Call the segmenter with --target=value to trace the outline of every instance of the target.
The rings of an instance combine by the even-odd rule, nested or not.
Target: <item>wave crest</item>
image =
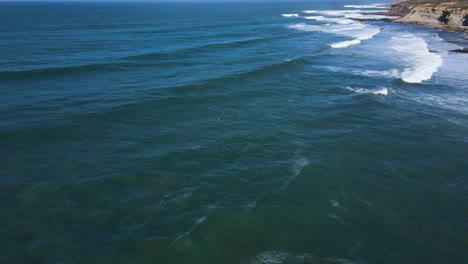
[[[362,43],[360,41],[371,39],[380,32],[380,28],[370,25],[359,23],[355,23],[335,25],[310,25],[303,23],[293,25],[289,26],[291,28],[304,31],[313,32],[323,32],[343,36],[350,37],[354,39],[346,41],[330,44],[331,47],[336,48],[342,48]]]
[[[403,35],[392,37],[391,42],[391,48],[396,51],[407,55],[404,59],[406,62],[407,66],[401,74],[402,80],[409,83],[419,83],[431,79],[433,75],[443,63],[442,55],[430,52],[424,39],[411,34],[401,34]]]
[[[343,48],[348,47],[352,45],[356,45],[361,43],[361,40],[357,39],[352,39],[354,40],[340,42],[336,43],[330,44],[330,47],[335,48]]]

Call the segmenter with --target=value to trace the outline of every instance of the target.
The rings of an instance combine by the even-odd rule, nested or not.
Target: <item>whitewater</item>
[[[361,44],[362,41],[369,40],[373,38],[380,33],[382,27],[362,21],[367,21],[387,19],[396,17],[376,14],[386,7],[379,4],[373,5],[344,5],[345,10],[303,10],[302,19],[316,21],[317,23],[310,24],[303,22],[290,25],[289,28],[311,32],[321,32],[343,36],[347,37],[352,39],[328,44],[331,48],[335,48],[339,49]],[[382,40],[387,43],[382,48],[389,48],[402,56],[402,68],[397,75],[394,69],[389,69],[394,74],[386,74],[384,70],[381,76],[398,77],[409,83],[419,83],[431,79],[432,75],[437,72],[438,68],[443,64],[443,59],[441,55],[429,51],[427,43],[423,38],[407,32],[394,32],[396,33],[387,40]],[[385,51],[376,51],[380,54],[390,54]],[[297,13],[294,18],[300,17]],[[309,15],[314,13],[314,17]]]
[[[147,263],[170,264],[341,264],[346,263],[373,264],[467,264],[468,205],[468,79],[466,54],[453,53],[454,49],[468,48],[467,35],[420,26],[386,22],[390,17],[380,14],[388,7],[372,1],[324,0],[317,1],[161,2],[142,1],[88,2],[0,2],[0,263],[121,264]]]

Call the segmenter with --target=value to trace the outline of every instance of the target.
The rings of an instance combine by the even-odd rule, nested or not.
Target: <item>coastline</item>
[[[406,0],[387,4],[389,8],[388,11],[375,13],[373,14],[387,16],[387,18],[379,19],[379,20],[387,22],[401,23],[428,27],[444,31],[448,33],[461,34],[459,35],[464,36],[464,40],[457,39],[458,44],[462,44],[461,48],[449,51],[456,53],[468,54],[468,3],[462,3],[462,7],[456,6],[454,2],[434,3],[429,3],[432,1],[420,1],[416,5],[414,0]],[[369,19],[358,19],[354,20],[364,21]],[[446,40],[447,42],[451,42],[450,40]]]
[[[388,19],[388,21],[395,22],[413,24],[427,26],[438,29],[461,33],[468,34],[468,1],[464,1],[467,3],[451,2],[446,1],[442,2],[426,1],[405,0],[403,1],[395,2],[389,4],[389,11],[382,13],[389,16],[396,16],[399,18],[392,19]]]

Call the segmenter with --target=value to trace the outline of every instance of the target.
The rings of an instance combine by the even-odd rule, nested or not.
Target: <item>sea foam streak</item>
[[[387,96],[388,94],[388,89],[384,87],[383,88],[375,89],[356,88],[351,87],[347,86],[349,87],[345,87],[345,89],[361,94],[369,94],[382,95]]]
[[[305,17],[304,18],[304,19],[313,20],[322,21],[328,19],[323,16],[307,16]]]
[[[343,16],[347,14],[357,14],[370,13],[374,13],[377,11],[375,10],[304,10],[301,12],[308,14],[321,14],[329,16]]]
[[[399,18],[396,16],[379,15],[375,14],[376,10],[305,10],[304,13],[309,14],[318,14],[330,17],[342,17],[352,19],[375,20],[388,19]],[[378,10],[381,11],[383,10]]]
[[[310,20],[323,21],[328,22],[332,22],[338,24],[354,24],[358,22],[345,18],[334,18],[322,16],[305,16],[304,19]]]
[[[359,13],[355,14],[356,13],[351,13],[349,14],[345,14],[345,17],[348,18],[352,19],[371,20],[376,20],[391,19],[395,19],[399,17],[397,16],[377,15],[373,14],[363,14]]]
[[[387,9],[387,7],[386,7],[381,4],[373,4],[371,5],[344,5],[345,8],[354,8],[361,9],[359,8],[366,9]]]
[[[305,158],[301,158],[297,160],[296,160],[294,164],[292,169],[293,173],[285,182],[280,188],[279,191],[282,191],[288,187],[291,182],[292,181],[300,174],[303,168],[309,164],[309,160],[308,160]]]
[[[377,77],[396,78],[401,78],[401,73],[396,69],[392,69],[390,70],[379,71],[375,70],[357,70],[353,71],[353,74],[366,76],[373,77]]]
[[[250,264],[280,264],[293,263],[297,264],[314,263],[344,264],[354,264],[357,263],[347,259],[336,257],[323,257],[321,258],[313,254],[304,252],[303,253],[297,252],[287,252],[283,251],[267,250],[244,261],[241,263]]]
[[[401,75],[402,80],[409,83],[419,83],[431,79],[432,76],[443,63],[443,59],[439,54],[431,53],[428,49],[427,44],[423,39],[412,34],[404,34],[391,38],[390,45],[393,50],[406,54],[405,60],[408,66],[404,70]]]
[[[283,17],[289,17],[290,18],[299,17],[299,15],[297,14],[282,14]]]

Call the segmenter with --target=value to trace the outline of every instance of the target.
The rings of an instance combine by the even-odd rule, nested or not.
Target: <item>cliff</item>
[[[460,31],[468,32],[468,0],[456,1],[419,1],[413,0],[411,1],[404,1],[391,4],[389,14],[401,16],[402,17],[394,21],[400,22],[413,23],[429,25],[436,27],[445,28]]]

